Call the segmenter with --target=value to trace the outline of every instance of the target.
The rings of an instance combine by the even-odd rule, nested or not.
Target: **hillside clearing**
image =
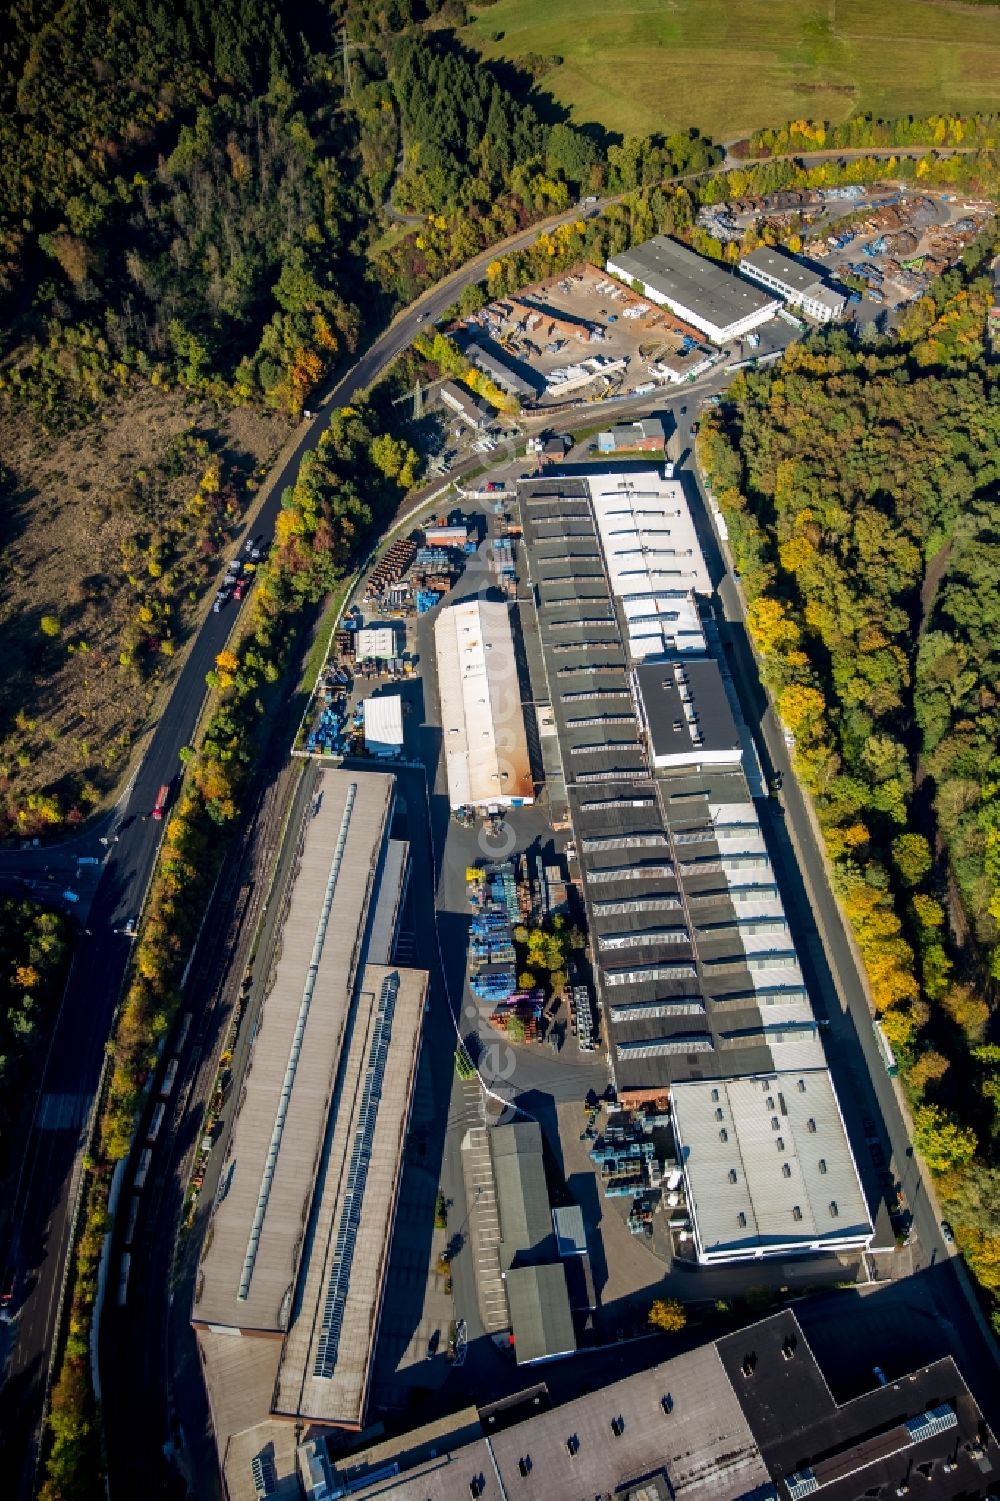
[[[142,385],[109,404],[99,421],[57,437],[43,433],[23,410],[0,413],[5,472],[0,499],[0,655],[5,665],[0,711],[0,795],[5,816],[25,807],[31,795],[55,793],[63,811],[90,812],[120,783],[133,745],[153,720],[216,571],[220,547],[246,505],[257,475],[289,433],[288,418],[246,407],[223,412],[183,393]],[[194,504],[201,480],[217,460],[219,491]]]

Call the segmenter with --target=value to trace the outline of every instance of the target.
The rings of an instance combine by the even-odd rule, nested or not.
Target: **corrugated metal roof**
[[[314,1167],[326,1126],[352,992],[358,937],[365,929],[375,871],[387,831],[395,779],[384,773],[329,770],[319,774],[317,792],[303,825],[297,873],[282,928],[274,981],[263,1006],[200,1271],[193,1318],[203,1323],[274,1332],[284,1329],[300,1249],[301,1229],[314,1187]]]
[[[401,749],[403,744],[402,701],[400,694],[385,694],[363,700],[365,745],[376,753]]]
[[[428,977],[426,972],[368,964],[358,984],[349,1047],[343,1059],[307,1233],[295,1299],[295,1316],[284,1342],[272,1409],[277,1414],[343,1426],[362,1427],[402,1167],[407,1124],[419,1053]]]
[[[608,270],[629,280],[637,279],[684,312],[693,314],[724,333],[727,328],[753,316],[765,317],[776,301],[755,285],[667,236],[659,235],[649,241],[612,257],[608,262]]]
[[[473,598],[442,610],[434,626],[442,729],[451,808],[533,801],[533,790],[508,607],[504,603]]]
[[[516,1359],[519,1365],[555,1358],[576,1352],[576,1341],[564,1267],[560,1262],[508,1270],[505,1280]]]
[[[675,1083],[671,1094],[676,1132],[684,1163],[690,1207],[700,1248],[707,1254],[786,1248],[871,1234],[871,1224],[829,1071],[818,1068],[709,1082]]]
[[[501,1265],[504,1270],[514,1262],[550,1256],[553,1249],[551,1211],[545,1176],[541,1132],[536,1122],[516,1122],[494,1128],[489,1135],[501,1236],[499,1251]]]

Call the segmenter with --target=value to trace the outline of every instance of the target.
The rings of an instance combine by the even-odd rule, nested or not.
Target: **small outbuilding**
[[[363,724],[365,747],[369,754],[379,759],[394,759],[402,755],[403,741],[402,702],[400,694],[387,694],[366,699],[363,706]]]

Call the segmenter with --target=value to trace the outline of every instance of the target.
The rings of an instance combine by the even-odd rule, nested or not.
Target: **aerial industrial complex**
[[[442,729],[451,808],[519,807],[534,799],[508,605],[485,599],[473,599],[442,609],[434,626]]]
[[[427,973],[392,965],[394,937],[407,874],[406,845],[390,837],[395,788],[388,774],[321,771],[298,836],[294,879],[283,901],[280,936],[199,1270],[192,1313],[207,1384],[220,1461],[230,1501],[256,1501],[263,1461],[272,1495],[297,1495],[296,1430],[302,1424],[358,1430],[364,1421],[427,992]]]
[[[455,1417],[333,1463],[309,1448],[314,1500],[345,1494],[397,1501],[504,1501],[512,1496],[541,1501],[584,1494],[630,1501],[747,1501],[799,1501],[815,1493],[825,1501],[917,1495],[978,1501],[995,1494],[1000,1468],[1000,1449],[951,1357],[941,1360],[838,1404],[794,1314],[787,1311],[553,1409],[538,1388],[511,1418],[502,1405],[457,1413]]]
[[[589,923],[595,979],[605,1019],[611,1070],[619,1101],[634,1104],[671,1098],[698,1259],[709,1261],[867,1244],[873,1231],[825,1062],[822,1042],[753,800],[762,791],[758,765],[727,668],[699,599],[711,591],[706,566],[682,486],[650,470],[524,481],[518,488],[526,548],[536,598],[541,649],[560,747],[564,796],[571,815]],[[769,1149],[756,1174],[756,1150],[763,1129]],[[723,1081],[753,1080],[722,1100]]]
[[[669,307],[675,315],[707,336],[711,342],[720,345],[742,338],[769,320],[777,313],[780,302],[728,269],[699,255],[680,242],[663,234],[650,241],[617,254],[607,261],[608,272],[629,284],[652,302]]]
[[[739,260],[739,268],[745,275],[775,293],[791,306],[798,308],[820,323],[833,321],[843,315],[847,301],[846,295],[828,284],[825,275],[780,249],[768,247],[761,247]]]

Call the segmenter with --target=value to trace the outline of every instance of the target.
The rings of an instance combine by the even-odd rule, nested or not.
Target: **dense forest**
[[[591,135],[562,123],[545,123],[528,98],[517,98],[446,33],[420,28],[434,4],[248,5],[239,0],[208,7],[203,0],[73,0],[16,8],[14,32],[0,61],[0,287],[11,317],[0,391],[24,400],[50,424],[67,424],[97,405],[126,371],[210,391],[225,400],[262,400],[297,414],[311,389],[355,343],[359,331],[428,279],[539,214],[564,207],[579,190],[627,181],[638,154],[650,177],[711,163],[713,150],[694,135],[633,144],[609,177]],[[426,227],[378,252],[388,195]]]
[[[1000,1295],[1000,1238],[994,1213],[1000,1203],[1000,1041],[993,1033],[995,981],[1000,978],[1000,654],[1000,528],[1000,409],[997,367],[986,352],[986,320],[993,293],[985,264],[996,246],[982,242],[903,317],[897,335],[854,342],[839,330],[792,347],[776,370],[741,376],[699,438],[699,455],[728,521],[735,558],[748,599],[748,622],[784,724],[794,737],[796,769],[815,802],[844,908],[864,957],[876,1010],[902,1064],[915,1108],[916,1139],[955,1218],[963,1248],[983,1287]]]

